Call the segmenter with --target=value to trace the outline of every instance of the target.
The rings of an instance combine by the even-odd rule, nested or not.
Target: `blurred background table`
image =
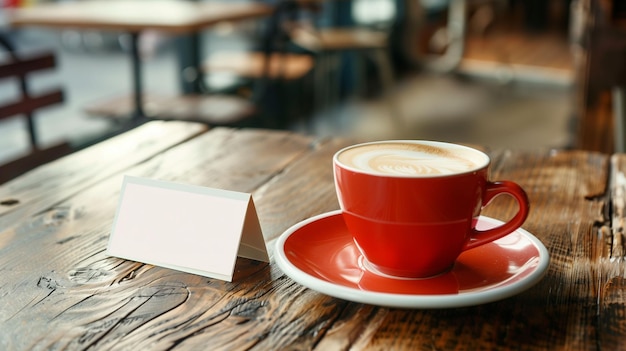
[[[113,138],[47,164],[0,186],[0,328],[0,344],[4,350],[43,349],[141,349],[162,350],[185,349],[364,349],[426,349],[623,350],[626,333],[625,257],[623,233],[626,155],[579,151],[545,151],[488,150],[493,159],[493,178],[515,180],[528,191],[532,212],[523,227],[542,241],[551,253],[551,264],[546,276],[534,287],[508,299],[477,306],[454,309],[417,310],[385,308],[336,299],[301,286],[283,274],[273,261],[275,239],[289,227],[306,218],[338,208],[333,182],[331,158],[334,152],[356,140],[341,138],[318,138],[286,131],[223,128],[207,129],[205,125],[182,122],[153,121]],[[230,283],[104,255],[124,174],[252,193],[271,258],[270,264],[238,259],[234,282]],[[503,198],[497,198],[484,215],[504,219],[516,210]]]
[[[331,109],[304,116],[310,120],[308,131],[317,135],[351,134],[369,138],[400,138],[415,137],[523,148],[547,145],[560,147],[567,145],[571,137],[569,119],[576,107],[569,102],[574,91],[571,87],[572,79],[558,79],[545,85],[517,70],[518,63],[528,67],[537,67],[567,60],[569,56],[566,32],[558,12],[551,11],[549,26],[544,32],[528,33],[520,19],[524,14],[524,6],[498,6],[506,4],[524,5],[522,1],[495,0],[485,1],[470,1],[478,7],[468,7],[468,27],[466,33],[466,51],[458,71],[445,74],[434,74],[426,69],[398,69],[393,92],[406,126],[399,134],[388,122],[390,110],[374,90],[353,99],[343,99]],[[62,106],[41,112],[41,136],[44,143],[67,137],[73,143],[108,133],[111,119],[95,118],[83,113],[85,106],[94,107],[93,103],[130,91],[127,35],[122,33],[67,29],[51,30],[27,26],[5,29],[23,49],[50,48],[58,52],[59,60],[59,77],[65,86],[68,98]],[[187,39],[188,35],[177,36],[159,35],[149,31],[141,42],[144,85],[146,92],[158,96],[177,96],[181,91],[178,66],[180,49],[178,43]],[[353,26],[387,29],[402,14],[408,13],[403,7],[390,5],[406,1],[380,0],[330,0],[341,7],[340,13],[351,18]],[[213,26],[202,32],[207,57],[211,58],[228,49],[248,50],[254,42],[248,40],[257,23],[264,21],[250,21]],[[0,163],[23,151],[26,145],[20,140],[21,126],[14,123],[0,125]],[[241,90],[240,80],[222,80],[223,74],[206,74],[211,88],[247,93],[251,90]],[[445,7],[438,16],[424,23],[424,36],[428,38],[432,32],[439,33],[445,12]],[[480,71],[498,79],[475,78],[465,67],[469,61],[480,64]],[[295,105],[305,105],[311,101],[308,94],[300,94],[303,98],[289,100]],[[377,79],[376,68],[368,65],[364,79]],[[92,75],[93,67],[97,67],[101,77],[97,83],[84,79]],[[550,82],[551,75],[543,75],[548,70],[533,69],[532,77],[541,76]],[[319,17],[322,22],[330,21],[335,13],[328,11]],[[303,131],[303,124],[296,121],[285,128]],[[132,99],[126,99],[125,116],[130,116]],[[563,2],[557,1],[550,4],[560,9]],[[405,48],[410,49],[418,38],[414,38]],[[45,0],[32,0],[28,4],[49,2]],[[344,6],[353,5],[351,10],[342,11]],[[449,2],[429,0],[428,4]],[[559,71],[570,72],[569,65]],[[236,2],[253,2],[257,0],[241,0]],[[474,19],[482,19],[477,26]],[[5,15],[10,11],[3,9]]]
[[[172,106],[191,106],[196,115],[183,111],[184,119],[203,119],[202,113],[211,110],[196,98],[184,97],[180,100],[167,98],[167,103],[158,103],[163,98],[156,98],[152,103],[157,105],[148,114],[145,110],[142,78],[141,59],[139,53],[139,39],[142,32],[154,30],[177,35],[195,35],[208,27],[221,23],[265,17],[271,14],[272,7],[262,3],[204,2],[196,2],[169,0],[143,1],[138,0],[94,1],[52,2],[30,7],[15,9],[9,13],[9,24],[14,27],[34,26],[86,30],[116,31],[130,33],[130,54],[132,66],[132,97],[101,104],[109,108],[113,106],[130,112],[134,124],[143,123],[147,117],[175,118],[176,110]],[[190,53],[183,53],[190,58],[192,68],[199,70],[201,62],[201,53],[197,47],[192,46]],[[219,121],[230,121],[227,116],[217,116],[209,115],[205,117],[208,123],[223,124]],[[97,81],[98,69],[94,66],[94,76],[84,78]],[[231,109],[234,101],[221,102],[220,109],[224,109],[224,103]],[[166,109],[165,112],[158,109]]]

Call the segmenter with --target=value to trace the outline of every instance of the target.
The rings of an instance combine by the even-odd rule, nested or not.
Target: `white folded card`
[[[135,177],[125,176],[118,206],[106,253],[108,255],[228,281],[232,281],[235,264],[237,256],[268,262],[270,262],[251,194],[175,183]]]

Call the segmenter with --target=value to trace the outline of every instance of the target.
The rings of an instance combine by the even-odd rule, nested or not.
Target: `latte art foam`
[[[402,176],[424,176],[447,175],[461,173],[478,168],[481,160],[475,160],[476,156],[470,155],[466,148],[455,149],[418,144],[404,143],[377,143],[368,144],[348,149],[339,154],[338,160],[347,166],[366,172]]]

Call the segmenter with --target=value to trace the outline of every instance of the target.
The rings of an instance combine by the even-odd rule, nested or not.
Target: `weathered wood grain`
[[[599,327],[598,344],[604,349],[626,349],[626,295],[626,256],[624,242],[624,231],[626,227],[626,155],[621,154],[611,156],[610,193],[610,202],[607,207],[610,217],[600,229],[601,237],[605,242],[605,249],[599,257],[600,270],[598,280],[599,299],[598,322]]]
[[[7,294],[18,294],[22,299],[7,304],[2,310],[3,330],[17,330],[26,320],[36,330],[46,330],[50,325],[63,332],[45,336],[42,340],[18,339],[9,338],[9,345],[19,349],[35,345],[44,348],[66,346],[80,348],[122,345],[129,329],[134,330],[149,322],[153,316],[161,316],[179,304],[179,297],[189,291],[186,305],[177,308],[173,324],[184,323],[184,318],[200,318],[210,325],[214,317],[230,313],[229,309],[238,307],[227,299],[224,306],[218,303],[225,295],[237,294],[237,286],[213,282],[222,292],[207,295],[206,291],[215,289],[196,276],[167,271],[165,275],[173,275],[164,282],[163,270],[158,268],[143,269],[132,263],[105,257],[104,252],[114,213],[123,174],[179,181],[240,191],[252,191],[270,180],[309,149],[311,139],[286,133],[259,133],[217,129],[149,160],[138,160],[136,167],[123,170],[73,196],[57,199],[55,206],[35,215],[14,228],[14,235],[3,247],[0,262],[3,272],[3,291]],[[207,326],[200,323],[188,329],[181,325],[172,340],[159,334],[153,336],[170,347],[181,336],[196,333],[195,328],[202,330]],[[258,293],[257,285],[270,284],[271,280],[259,278],[264,284],[254,281],[249,289],[254,295]],[[29,251],[39,253],[27,259],[21,253]],[[287,285],[288,289],[304,290],[291,282]],[[155,342],[140,333],[143,342]],[[58,250],[48,250],[49,246],[57,246]],[[148,301],[160,301],[155,307]],[[155,276],[144,272],[159,272]],[[272,283],[265,289],[275,289]],[[262,277],[269,275],[266,270]],[[109,287],[103,291],[102,285]]]
[[[34,195],[19,210],[0,212],[0,304],[0,350],[168,349],[289,350],[325,350],[520,349],[524,350],[623,349],[625,291],[622,237],[612,230],[618,210],[607,210],[619,199],[615,172],[624,168],[622,159],[581,151],[493,152],[492,178],[517,181],[528,191],[532,211],[524,227],[543,241],[553,258],[547,276],[536,286],[512,298],[479,306],[444,310],[413,310],[385,308],[343,301],[304,288],[287,277],[274,265],[239,258],[232,283],[104,256],[123,175],[127,174],[252,193],[270,253],[276,238],[290,226],[303,219],[338,208],[332,177],[332,153],[352,141],[340,139],[318,139],[282,131],[220,129],[195,134],[161,149],[97,172],[75,164],[76,173],[61,175],[60,164],[50,165],[49,174],[59,174],[58,191]],[[516,206],[505,197],[498,197],[485,210],[485,215],[505,219],[516,211]],[[13,181],[14,188],[27,189],[26,184],[43,179],[32,174]]]
[[[16,222],[20,219],[42,210],[65,198],[73,195],[95,184],[99,181],[157,155],[161,152],[196,136],[207,129],[205,125],[189,123],[156,121],[144,125],[108,140],[42,166],[24,175],[17,180],[8,182],[0,186],[0,230],[5,230],[9,222]],[[16,214],[11,216],[5,215],[12,212]]]

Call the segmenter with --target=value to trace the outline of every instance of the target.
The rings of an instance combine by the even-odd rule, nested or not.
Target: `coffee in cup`
[[[386,142],[368,144],[349,148],[338,154],[338,161],[343,165],[364,172],[384,175],[411,176],[427,176],[452,174],[470,171],[479,165],[489,161],[487,155],[478,155],[464,148],[448,147],[411,143]]]
[[[488,181],[490,158],[479,150],[456,144],[430,141],[408,141],[383,141],[354,145],[338,151],[333,157],[335,184],[344,220],[368,267],[383,274],[405,277],[430,277],[444,272],[450,269],[461,252],[490,242],[511,233],[522,225],[528,214],[529,206],[526,194],[520,186],[510,181]],[[481,210],[498,194],[507,194],[513,197],[520,206],[516,215],[501,226],[484,231],[474,229]]]

